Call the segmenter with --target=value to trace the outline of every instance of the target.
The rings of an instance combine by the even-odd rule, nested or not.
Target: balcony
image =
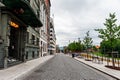
[[[32,27],[41,27],[42,25],[42,23],[38,17],[33,10],[33,9],[30,5],[30,0],[3,0],[3,4],[15,14],[16,14],[16,16],[20,18],[24,23]]]

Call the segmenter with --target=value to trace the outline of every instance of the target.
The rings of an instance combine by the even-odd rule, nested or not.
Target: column
[[[8,68],[7,67],[7,59],[8,53],[9,39],[9,32],[8,19],[8,15],[6,14],[1,14],[0,17],[1,15],[0,20],[1,24],[0,25],[0,31],[1,33],[0,34],[2,42],[1,41],[0,48],[0,67]]]

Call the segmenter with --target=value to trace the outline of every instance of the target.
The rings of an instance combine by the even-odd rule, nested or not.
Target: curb
[[[92,66],[85,63],[79,60],[78,59],[80,58],[76,59],[75,57],[74,59],[86,65],[99,71],[107,75],[112,76],[110,77],[117,79],[115,80],[120,80],[120,79],[116,77],[105,72]]]
[[[41,63],[37,66],[36,66],[27,72],[24,73],[14,78],[14,80],[22,80],[31,74],[36,70],[38,69],[45,64],[50,60],[54,58],[55,56],[56,55],[53,56],[44,62]]]

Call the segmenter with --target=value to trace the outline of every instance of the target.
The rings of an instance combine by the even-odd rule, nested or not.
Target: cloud
[[[102,24],[105,22],[105,18],[108,18],[109,14],[110,13],[114,13],[115,11],[117,16],[118,22],[117,22],[119,25],[120,17],[120,9],[119,11],[120,4],[119,6],[120,1],[118,0],[51,0],[52,6],[52,14],[56,15],[54,16],[54,20],[55,28],[57,39],[57,44],[61,45],[62,46],[67,45],[69,43],[69,39],[71,41],[75,41],[79,38],[83,39],[85,37],[85,33],[89,30],[90,32],[90,36],[93,38],[94,44],[99,44],[101,40],[101,39],[97,37],[98,35],[98,34],[94,29],[100,28],[104,28],[106,27]]]

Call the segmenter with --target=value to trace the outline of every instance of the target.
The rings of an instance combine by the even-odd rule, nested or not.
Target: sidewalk
[[[38,66],[42,65],[44,63],[53,57],[55,56],[53,55],[48,55],[50,56],[41,57],[37,59],[31,60],[24,63],[22,63],[18,65],[16,65],[12,67],[6,69],[0,70],[0,80],[16,80],[21,78],[22,77],[26,77],[24,76],[28,75],[34,71],[37,67]]]
[[[89,66],[98,70],[102,72],[115,78],[118,80],[120,80],[120,71],[119,70],[115,70],[107,68],[104,66],[107,64],[104,60],[103,63],[104,64],[93,63],[95,62],[89,61],[85,61],[85,59],[81,58],[79,58],[75,57],[75,59]]]

